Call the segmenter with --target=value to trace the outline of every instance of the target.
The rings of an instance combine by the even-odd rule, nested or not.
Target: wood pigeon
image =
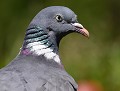
[[[89,33],[77,20],[77,15],[70,9],[66,7],[62,6],[51,6],[42,10],[36,15],[27,28],[24,40],[23,45],[19,53],[15,59],[5,67],[1,69],[0,70],[0,91],[77,91],[77,85],[73,78],[66,72],[63,66],[59,57],[59,53],[58,51],[60,40],[66,35],[70,33],[75,32],[79,33],[87,37],[89,37]]]

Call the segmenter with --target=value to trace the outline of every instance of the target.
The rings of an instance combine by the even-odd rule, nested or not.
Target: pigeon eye
[[[63,19],[62,16],[58,15],[57,14],[56,19],[58,22],[62,22]]]

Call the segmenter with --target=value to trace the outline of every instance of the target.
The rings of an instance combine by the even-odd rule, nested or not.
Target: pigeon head
[[[43,55],[49,59],[53,59],[52,58],[58,62],[61,60],[59,60],[58,51],[59,43],[62,38],[66,35],[70,33],[75,32],[79,33],[87,37],[89,37],[89,33],[77,20],[77,16],[73,11],[66,7],[62,6],[50,6],[52,7],[48,7],[40,11],[33,19],[29,25],[27,30],[26,33],[22,49],[21,53],[27,55],[31,54],[34,55]]]
[[[42,27],[44,31],[46,31],[51,38],[52,39],[54,40],[54,38],[56,42],[57,40],[57,45],[59,45],[60,40],[66,35],[70,33],[75,32],[79,33],[87,37],[89,37],[89,34],[87,30],[79,23],[78,23],[77,19],[77,15],[70,9],[66,7],[60,6],[50,6],[52,7],[48,7],[40,11],[35,17],[31,23],[33,26],[33,24],[41,27],[41,29]]]

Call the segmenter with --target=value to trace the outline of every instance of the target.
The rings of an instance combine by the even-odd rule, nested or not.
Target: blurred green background
[[[74,33],[69,35],[64,38],[63,39],[60,44],[60,54],[61,58],[66,70],[74,77],[77,82],[79,81],[86,80],[93,80],[97,81],[102,85],[105,90],[106,91],[120,91],[120,0],[0,0],[0,68],[1,68],[8,64],[18,53],[23,41],[25,33],[25,31],[28,25],[34,16],[42,9],[46,7],[55,5],[66,6],[70,8],[78,15],[78,19],[81,24],[90,32],[90,39],[88,39],[78,34]]]

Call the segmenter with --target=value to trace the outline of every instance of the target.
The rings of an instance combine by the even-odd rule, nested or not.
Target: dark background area
[[[96,81],[102,85],[105,91],[120,91],[120,0],[67,0],[1,0],[0,3],[0,68],[4,67],[6,65],[12,60],[14,59],[19,52],[19,50],[22,45],[23,39],[24,39],[25,31],[28,25],[34,16],[42,9],[49,6],[57,5],[62,6],[66,6],[70,8],[78,15],[78,19],[81,24],[90,32],[90,39],[88,39],[78,34],[74,33],[69,35],[64,38],[63,39],[60,44],[60,54],[61,58],[66,70],[75,78],[76,82],[80,81],[84,81],[91,80]]]

